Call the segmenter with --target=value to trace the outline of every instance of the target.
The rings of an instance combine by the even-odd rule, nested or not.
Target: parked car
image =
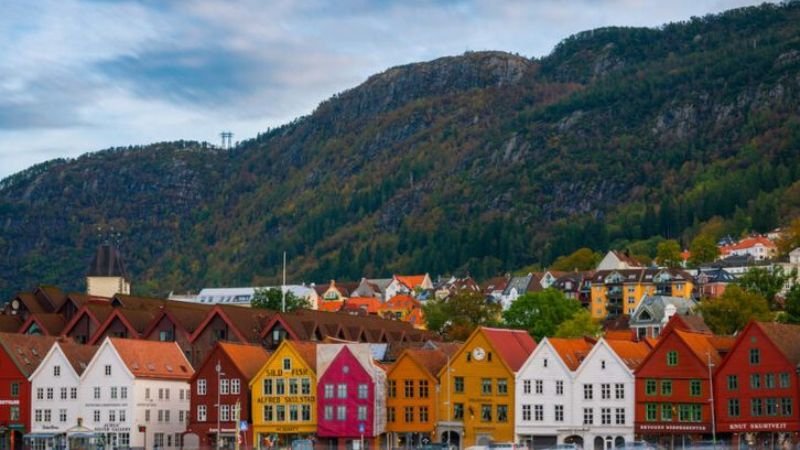
[[[582,450],[582,447],[581,447],[574,443],[564,443],[560,444],[555,445],[557,446],[550,447],[544,450]]]

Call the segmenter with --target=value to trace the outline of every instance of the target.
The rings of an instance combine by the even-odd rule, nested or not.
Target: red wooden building
[[[780,448],[797,445],[800,428],[800,416],[798,409],[800,402],[800,385],[797,370],[800,363],[800,326],[752,321],[739,335],[732,350],[721,363],[715,375],[715,398],[717,430],[724,439],[730,441],[733,447]]]
[[[262,346],[219,342],[196,371],[191,380],[191,405],[187,434],[196,434],[201,448],[215,448],[217,436],[221,434],[224,448],[232,448],[239,425],[235,422],[235,409],[238,400],[240,408],[240,420],[252,423],[251,417],[249,381],[267,361],[269,354]],[[217,404],[219,390],[219,420],[221,433],[217,430],[218,411]],[[217,364],[220,368],[220,374],[217,373]]]
[[[23,445],[23,435],[30,431],[31,394],[30,383],[28,378],[36,369],[51,347],[56,341],[56,337],[36,336],[20,334],[0,333],[0,449],[21,449]]]
[[[712,438],[712,416],[710,375],[733,344],[733,338],[715,336],[709,333],[681,329],[677,321],[671,320],[654,348],[636,371],[635,435],[640,439],[658,443],[673,448],[692,441]]]

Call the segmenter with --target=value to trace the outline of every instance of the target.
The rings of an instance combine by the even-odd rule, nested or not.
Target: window
[[[70,390],[70,399],[74,400],[77,399],[77,387],[71,387]],[[123,388],[124,392],[127,392],[126,388]]]
[[[453,419],[456,420],[463,420],[464,414],[464,408],[462,403],[455,403],[454,406],[453,415]]]
[[[422,398],[428,398],[429,396],[429,385],[428,380],[419,380],[418,384],[419,386],[419,397]]]
[[[672,404],[666,403],[661,405],[661,415],[662,421],[672,421],[673,419],[673,408]]]
[[[167,342],[172,341],[174,340],[174,336],[172,330],[161,330],[159,333],[159,340],[162,342]]]
[[[16,421],[20,420],[20,407],[18,406],[10,406],[9,413],[9,417],[10,421]]]
[[[765,376],[764,382],[765,388],[770,389],[774,388],[775,386],[775,375],[772,373],[766,373]]]
[[[118,391],[117,387],[111,387],[110,390],[110,398],[113,399],[117,399],[118,395]]]
[[[482,378],[481,381],[481,391],[482,395],[491,395],[492,393],[492,380],[488,378]]]
[[[357,416],[358,420],[364,421],[367,420],[367,407],[362,405],[358,407],[357,412]]]
[[[230,405],[226,405],[222,404],[224,405],[220,405],[220,420],[224,422],[229,421],[230,419]],[[159,414],[159,421],[161,421],[161,414]],[[161,413],[161,411],[158,412]]]
[[[151,396],[150,388],[146,388],[145,391],[145,398],[150,400]]]
[[[404,394],[405,398],[413,398],[414,396],[414,381],[412,380],[404,380]]]
[[[337,420],[343,421],[346,420],[346,406],[340,405],[338,406],[337,407]]]
[[[334,396],[334,386],[331,384],[325,384],[324,387],[324,398],[328,399],[332,399]]]
[[[367,399],[368,397],[368,384],[363,383],[358,385],[358,398],[361,399]]]
[[[791,416],[793,415],[793,411],[792,398],[791,398],[786,397],[781,399],[781,414],[784,416]]]
[[[593,425],[594,421],[593,408],[583,408],[583,424],[586,425]]]
[[[221,395],[225,395],[229,394],[229,380],[224,378],[223,378],[219,380],[219,385],[220,393]]]
[[[67,421],[67,410],[65,409],[59,409],[59,422],[64,423],[68,422]]]
[[[624,425],[626,421],[625,418],[625,409],[623,408],[615,408],[615,424],[618,425]]]
[[[390,398],[396,398],[396,381],[394,380],[387,380],[387,397]]]
[[[275,394],[278,395],[284,395],[285,393],[285,380],[282,378],[278,378],[274,380],[275,384]]]
[[[554,420],[557,422],[563,422],[564,420],[564,406],[562,405],[554,405]]]
[[[44,389],[42,388],[37,388],[36,394],[36,398],[39,400],[43,400],[44,398]]]
[[[306,404],[302,405],[301,406],[301,417],[303,421],[310,421],[311,419],[311,406]]]
[[[429,419],[429,414],[428,407],[426,406],[420,406],[419,409],[419,422],[422,423],[427,423]]]
[[[610,393],[611,389],[610,388],[610,384],[606,383],[602,383],[604,384],[601,384],[601,398],[604,399],[610,399]]]
[[[749,361],[751,365],[756,365],[760,364],[760,353],[759,349],[755,348],[749,350]]]
[[[527,422],[531,420],[531,405],[525,404],[526,405],[522,405],[522,421],[523,421]]]
[[[607,425],[611,424],[611,408],[601,408],[601,424],[603,425]]]
[[[656,380],[652,379],[648,379],[646,380],[645,381],[645,394],[648,395],[655,395],[657,390],[656,387]]]
[[[289,405],[289,420],[292,421],[298,421],[299,419],[298,405],[292,404],[293,405]]]
[[[11,397],[15,397],[13,398],[19,397],[20,391],[20,383],[16,382],[12,382],[10,386],[10,393]]]
[[[283,370],[291,370],[291,359],[289,358],[284,358],[282,362],[283,364]]]
[[[661,383],[661,395],[666,396],[671,396],[673,391],[673,389],[672,380],[662,380]]]
[[[264,396],[265,395],[272,395],[273,393],[273,380],[270,378],[265,378],[262,383],[262,388]],[[327,384],[326,386],[326,393],[327,391]],[[325,398],[329,398],[331,397],[327,397]]]
[[[780,387],[783,388],[789,388],[790,386],[790,377],[789,373],[781,373],[779,377]]]
[[[395,415],[396,415],[394,407],[387,407],[387,423],[394,423],[395,421]]]
[[[556,395],[563,395],[564,388],[563,381],[561,380],[557,380],[556,383]]]
[[[154,448],[159,449],[163,448],[164,446],[164,433],[154,433]]]
[[[68,396],[68,391],[66,387],[61,387],[60,390],[60,399],[62,400],[66,400]]]
[[[289,390],[289,394],[292,395],[297,395],[298,393],[298,380],[294,378],[288,380]]]
[[[702,391],[701,386],[701,381],[699,380],[690,380],[690,395],[693,396],[700,396]]]
[[[227,414],[227,405],[223,405],[219,408],[221,408],[220,412],[221,420],[226,420]],[[164,411],[162,410],[158,410],[157,413],[157,419],[159,423],[163,422],[164,420]],[[222,415],[225,414],[225,416]]]
[[[523,381],[523,393],[526,394],[530,394],[531,392],[531,380],[527,380],[527,379]]]
[[[100,422],[101,418],[101,414],[99,410],[94,410],[93,413],[93,419],[95,423],[96,423]]]
[[[304,395],[309,395],[311,390],[310,380],[308,378],[305,378],[301,379],[301,393]]]
[[[668,366],[677,366],[678,364],[678,355],[677,351],[668,351],[666,357]]]
[[[106,376],[111,376],[112,372],[112,370],[111,365],[105,365],[104,368],[104,372]]]
[[[205,422],[206,420],[206,405],[197,405],[197,421],[200,422]],[[263,420],[267,420],[266,416]],[[270,419],[272,419],[271,416]]]
[[[740,406],[739,399],[729,399],[728,401],[727,408],[728,416],[731,417],[739,417],[740,413]]]
[[[583,387],[584,399],[587,400],[592,400],[593,398],[593,385],[591,384],[584,384]]]
[[[108,413],[108,421],[111,423],[116,422],[116,411],[114,410],[109,410]]]
[[[544,420],[543,415],[543,405],[534,405],[534,420],[537,421],[542,421]]]
[[[342,399],[347,398],[347,385],[345,384],[338,384],[337,387],[337,398]]]
[[[206,395],[207,391],[207,386],[206,379],[198,379],[197,386],[197,394],[200,395]],[[267,394],[266,391],[265,394]]]
[[[53,376],[55,377],[59,377],[61,374],[61,366],[59,365],[55,365],[53,368]]]
[[[324,409],[324,418],[327,420],[332,420],[333,418],[333,407],[329,405],[326,405]]]
[[[46,396],[47,400],[53,400],[54,398],[54,388],[50,387],[46,388]]]
[[[100,399],[100,387],[94,387],[93,390],[93,398],[96,399]]]
[[[761,386],[760,379],[760,375],[758,374],[751,374],[750,378],[750,382],[751,388],[756,389],[760,388]]]
[[[458,376],[454,378],[454,391],[457,393],[463,393],[465,388],[464,382],[464,378]]]
[[[236,378],[235,379],[231,379],[230,383],[231,385],[231,394],[240,394],[241,390],[241,383],[240,379]]]
[[[548,367],[548,360],[549,359],[545,358],[543,360],[543,367]]]
[[[657,420],[657,405],[655,404],[646,404],[646,420],[649,421],[653,421]]]
[[[765,410],[767,416],[773,416],[777,415],[778,411],[778,403],[776,398],[767,398],[765,401],[765,406],[766,406]]]
[[[414,408],[410,406],[406,406],[404,409],[404,419],[405,423],[412,423],[414,418]]]
[[[679,415],[678,417],[680,422],[698,422],[702,421],[702,413],[700,404],[680,404],[678,411]]]
[[[265,405],[263,412],[265,422],[266,421],[273,421],[274,419],[274,407],[271,405]]]
[[[481,407],[481,421],[484,422],[491,422],[492,420],[492,406],[488,404],[482,404]]]
[[[727,378],[727,386],[728,390],[737,390],[738,388],[738,376],[736,375],[728,375]]]
[[[618,399],[624,399],[625,397],[625,387],[623,383],[616,383],[615,386],[615,398]]]
[[[535,380],[535,393],[538,394],[542,394],[543,392],[543,380]]]
[[[125,422],[126,420],[126,411],[124,410],[119,410],[119,421],[121,422]],[[182,410],[181,412],[183,412]]]
[[[497,405],[497,421],[500,422],[507,422],[508,420],[508,406],[506,405]]]
[[[499,378],[501,379],[497,379],[497,391],[498,395],[507,395],[508,393],[508,383],[507,379],[503,378]]]
[[[150,421],[150,410],[148,409],[146,410],[145,411],[145,421],[148,422]]]

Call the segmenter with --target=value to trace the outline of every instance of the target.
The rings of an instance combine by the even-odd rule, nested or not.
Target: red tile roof
[[[49,336],[40,336],[11,333],[0,333],[0,345],[22,374],[27,377],[31,375],[36,369],[58,338]]]
[[[399,309],[410,310],[417,307],[421,307],[421,303],[419,301],[408,295],[400,294],[395,296],[390,299],[383,305],[382,305],[381,309],[386,310],[395,310]]]
[[[513,372],[518,371],[535,348],[536,344],[535,340],[524,330],[517,330],[481,327],[481,330],[501,357]]]
[[[344,301],[338,300],[339,301],[323,300],[318,301],[318,310],[322,311],[333,312],[337,312],[341,310],[344,304]]]
[[[94,356],[99,347],[99,346],[84,345],[68,341],[64,342],[59,342],[58,344],[65,357],[78,375],[80,376],[88,365],[91,360]]]
[[[295,351],[315,373],[316,371],[316,361],[317,349],[316,351],[317,344],[313,342],[297,341],[293,341],[287,340],[286,343],[292,347]]]
[[[395,279],[399,282],[412,290],[422,285],[425,280],[426,274],[420,275],[394,275]]]
[[[765,247],[774,249],[777,248],[776,244],[771,240],[764,236],[751,236],[743,239],[734,244],[720,247],[720,252],[722,255],[726,255],[736,250],[742,250],[754,247],[760,244]]]
[[[248,381],[254,377],[265,363],[271,354],[259,345],[247,344],[240,344],[225,342],[218,342],[219,347],[228,357],[237,368],[241,374],[245,376]]]
[[[34,313],[29,316],[27,321],[19,328],[19,332],[25,333],[33,323],[36,323],[44,334],[51,336],[56,336],[60,335],[66,324],[66,322],[62,315],[53,313],[49,314],[45,313]]]
[[[110,338],[111,343],[130,371],[138,378],[151,378],[189,381],[194,372],[193,368],[178,345],[174,342],[165,342],[129,339]]]
[[[631,370],[635,370],[642,363],[649,353],[651,348],[646,342],[634,342],[630,340],[617,340],[607,339],[606,342],[609,346]]]
[[[429,373],[429,376],[436,377],[439,372],[448,362],[448,354],[438,349],[407,349],[400,357],[401,359],[404,355],[412,359]]]
[[[548,341],[558,354],[569,370],[574,371],[579,367],[582,362],[589,353],[594,345],[594,341],[589,339],[581,338],[548,338]]]
[[[13,333],[17,332],[20,328],[22,324],[18,316],[2,314],[0,314],[0,332],[8,332]]]
[[[800,325],[783,324],[768,322],[754,322],[755,326],[758,326],[793,366],[800,366]]]
[[[364,311],[368,314],[377,314],[382,309],[383,305],[380,301],[374,297],[351,297],[344,301],[343,309],[348,311],[355,310],[360,310]]]

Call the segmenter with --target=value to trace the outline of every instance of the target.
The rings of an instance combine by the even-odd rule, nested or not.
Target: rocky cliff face
[[[583,245],[600,249],[657,236],[680,237],[712,217],[747,219],[756,230],[792,213],[797,202],[785,197],[797,192],[800,175],[800,92],[797,36],[800,31],[800,4],[760,6],[656,29],[610,28],[565,39],[547,58],[532,60],[502,52],[478,52],[392,68],[322,103],[313,114],[246,142],[232,152],[218,152],[190,142],[162,143],[142,148],[114,149],[67,161],[52,161],[0,182],[0,297],[40,282],[79,289],[96,240],[96,227],[114,225],[121,233],[135,292],[155,294],[214,285],[236,285],[271,282],[278,273],[283,250],[289,253],[291,279],[307,281],[387,275],[393,272],[432,272],[467,271],[479,277],[553,258]]]

